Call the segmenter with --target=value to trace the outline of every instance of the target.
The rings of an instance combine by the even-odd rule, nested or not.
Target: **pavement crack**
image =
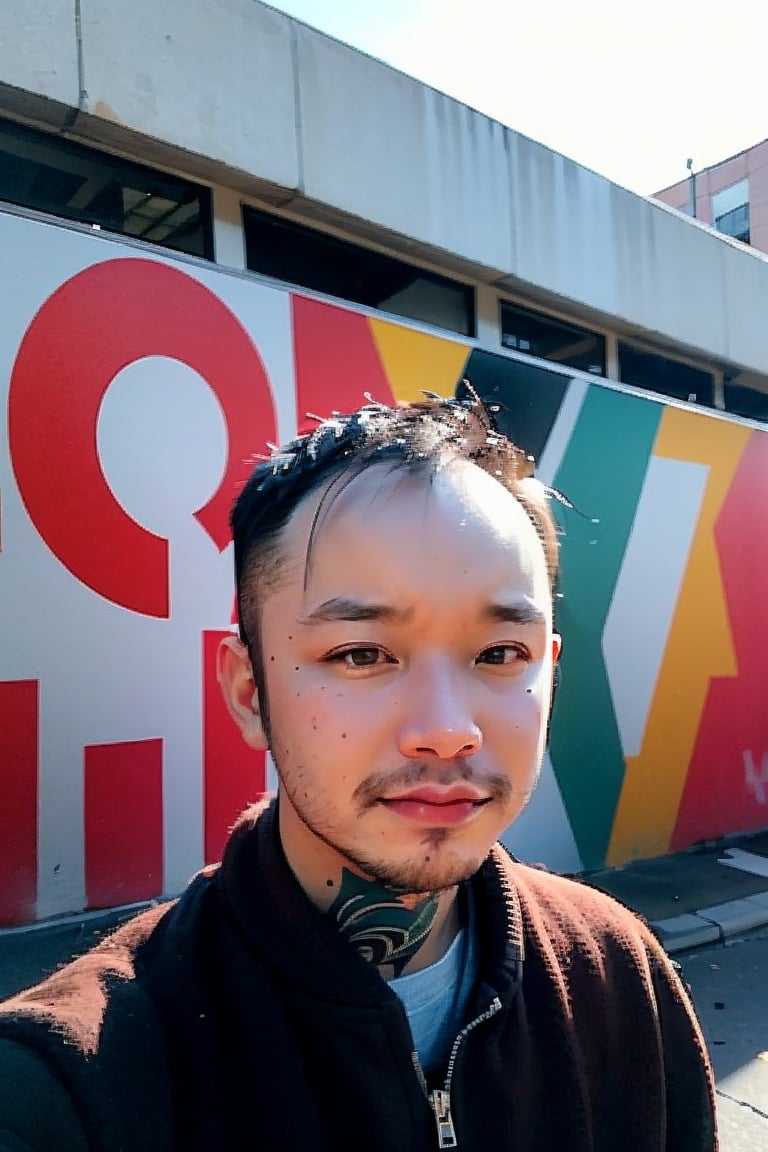
[[[768,1113],[753,1105],[747,1102],[739,1100],[718,1088],[716,1090],[716,1094],[721,1097],[748,1109],[763,1119],[768,1119]]]

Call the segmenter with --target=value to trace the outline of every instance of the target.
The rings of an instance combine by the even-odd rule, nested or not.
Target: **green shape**
[[[553,484],[585,515],[567,509],[557,515],[565,534],[561,538],[561,598],[557,607],[557,625],[564,639],[560,674],[550,738],[550,756],[585,869],[603,866],[626,768],[602,648],[604,626],[618,578],[663,409],[660,404],[617,391],[591,385]]]

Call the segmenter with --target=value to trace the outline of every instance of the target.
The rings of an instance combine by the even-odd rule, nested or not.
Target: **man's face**
[[[305,569],[308,539],[322,492],[310,495],[286,526],[282,542],[286,560],[278,589],[267,594],[261,610],[261,639],[272,752],[280,782],[280,828],[286,855],[293,864],[337,873],[341,865],[411,893],[449,888],[477,870],[500,832],[520,813],[535,783],[542,755],[558,639],[552,634],[551,599],[542,544],[522,507],[498,482],[471,463],[457,462],[431,476],[409,476],[374,465],[350,482],[323,513]],[[257,719],[241,721],[246,739],[256,747],[263,739]]]

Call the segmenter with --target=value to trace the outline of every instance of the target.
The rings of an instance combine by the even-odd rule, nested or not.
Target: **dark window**
[[[474,334],[474,293],[472,288],[395,259],[292,222],[244,206],[243,212],[247,267],[266,276],[346,300],[470,336]]]
[[[60,138],[0,120],[0,199],[12,203],[150,242],[181,252],[210,259],[213,255],[210,190],[186,181]]]
[[[505,302],[501,306],[502,343],[505,347],[599,376],[605,375],[605,337],[588,330],[520,306]]]
[[[720,232],[746,244],[750,244],[750,213],[749,204],[745,203],[715,218],[715,228]]]
[[[764,392],[734,383],[724,383],[724,396],[725,408],[727,412],[738,415],[758,421],[768,422],[768,392]]]
[[[620,342],[618,348],[620,381],[674,398],[710,407],[714,407],[714,382],[712,374],[658,354],[648,352]]]

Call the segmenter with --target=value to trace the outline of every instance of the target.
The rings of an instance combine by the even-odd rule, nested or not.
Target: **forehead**
[[[434,471],[411,472],[374,464],[352,478],[343,475],[309,496],[298,508],[284,530],[281,549],[287,562],[285,583],[301,584],[305,600],[345,595],[417,601],[426,598],[437,605],[440,600],[491,598],[500,592],[534,599],[548,612],[551,598],[543,545],[524,508],[504,486],[472,462],[458,460]]]

